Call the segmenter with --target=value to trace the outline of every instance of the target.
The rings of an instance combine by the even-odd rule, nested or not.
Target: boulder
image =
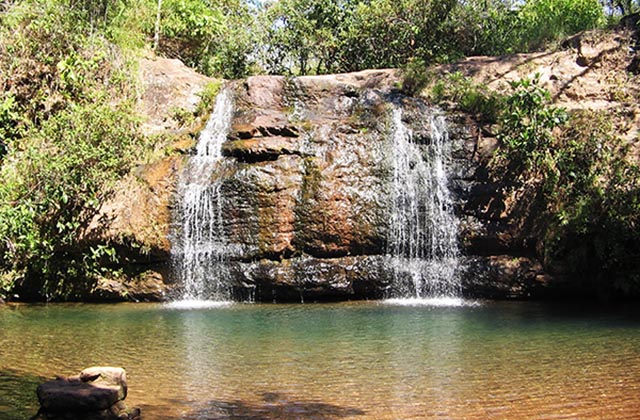
[[[46,412],[77,411],[97,411],[107,409],[119,401],[121,392],[119,387],[93,385],[82,381],[76,377],[69,378],[61,378],[41,384],[37,389],[38,398],[41,406]]]
[[[125,400],[127,393],[127,386],[126,373],[123,368],[109,367],[91,367],[81,371],[79,377],[82,382],[90,384],[96,387],[100,387],[113,388],[118,390],[118,400]]]
[[[77,376],[65,377],[58,377],[54,380],[48,381],[38,386],[37,394],[40,405],[40,412],[45,419],[70,419],[87,420],[132,419],[139,418],[140,409],[128,410],[123,401],[127,395],[127,386],[126,373],[124,369],[115,367],[92,367],[84,370]]]

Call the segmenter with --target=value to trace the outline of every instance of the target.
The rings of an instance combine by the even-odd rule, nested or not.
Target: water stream
[[[222,171],[225,161],[221,153],[221,145],[226,139],[230,126],[234,108],[232,94],[229,89],[223,89],[217,97],[214,109],[205,128],[201,133],[196,149],[196,154],[190,157],[180,177],[177,194],[179,198],[176,210],[172,252],[172,262],[179,283],[183,288],[179,301],[174,305],[207,305],[207,301],[225,301],[230,299],[230,291],[225,281],[227,270],[227,258],[233,252],[224,230],[224,199],[221,189],[222,185],[218,173]]]
[[[390,298],[428,299],[432,304],[459,304],[460,284],[457,274],[458,264],[458,251],[457,242],[458,222],[453,210],[453,202],[448,186],[447,163],[450,157],[450,146],[446,121],[442,115],[434,114],[430,116],[430,138],[427,144],[419,144],[410,128],[405,125],[401,107],[393,110],[393,203],[388,252],[393,266],[394,280]]]

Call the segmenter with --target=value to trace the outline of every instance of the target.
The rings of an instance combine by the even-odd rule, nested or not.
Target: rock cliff
[[[379,298],[385,295],[393,275],[387,254],[392,203],[393,141],[391,116],[393,107],[402,107],[404,124],[412,130],[415,142],[427,146],[431,140],[430,114],[438,111],[421,100],[404,95],[396,87],[401,83],[398,72],[391,70],[372,70],[350,74],[293,78],[259,76],[231,84],[236,104],[230,133],[221,150],[228,163],[220,175],[225,232],[233,253],[229,259],[229,281],[238,299],[254,298],[263,301],[331,300]],[[511,238],[496,239],[500,233],[493,220],[482,218],[483,195],[479,198],[476,190],[483,187],[485,172],[478,154],[484,147],[467,119],[453,115],[450,124],[453,158],[449,167],[457,212],[463,219],[460,231],[462,274],[465,279],[465,294],[472,296],[520,297],[530,293],[531,285],[542,272],[540,264],[524,256],[503,256],[512,252],[522,254],[521,245]]]
[[[403,108],[403,122],[412,129],[418,142],[429,143],[428,114],[435,111],[422,100],[405,96],[399,92],[400,76],[396,70],[373,70],[350,74],[293,78],[260,76],[229,83],[235,94],[236,107],[229,136],[221,151],[229,163],[220,175],[225,217],[224,229],[235,250],[230,259],[229,281],[239,299],[251,297],[263,301],[339,300],[383,297],[392,277],[386,257],[390,211],[391,107]],[[459,238],[464,294],[472,297],[517,298],[544,296],[573,287],[561,278],[548,275],[536,257],[539,240],[527,225],[536,211],[526,189],[506,198],[488,175],[487,162],[498,145],[490,127],[479,126],[470,116],[450,111],[447,115],[452,152],[450,185],[460,223]],[[610,108],[629,107],[628,98],[637,97],[637,84],[626,84],[630,75],[626,70],[634,58],[629,52],[629,37],[609,34],[592,34],[568,40],[560,51],[498,58],[478,57],[435,69],[436,73],[459,71],[497,90],[504,89],[507,81],[538,73],[558,104],[571,108],[584,107]],[[106,207],[114,221],[111,237],[131,238],[122,242],[122,251],[145,279],[140,296],[151,299],[162,298],[166,286],[173,287],[169,264],[172,197],[184,155],[177,152],[140,167],[134,175],[136,188],[124,182],[121,193]],[[173,62],[147,62],[148,90],[157,92],[143,97],[143,109],[152,109],[147,125],[152,132],[177,132],[169,116],[169,107],[194,107],[190,95],[202,89],[207,80]],[[106,283],[96,294],[119,299],[141,283],[130,279],[125,282]],[[169,76],[177,71],[186,91],[182,96],[165,93],[176,87]],[[143,244],[144,252],[126,246],[130,243]],[[634,111],[630,126],[638,127],[638,113]],[[637,133],[631,129],[622,134],[632,140]],[[171,105],[161,105],[169,97]],[[190,145],[177,147],[187,151]]]

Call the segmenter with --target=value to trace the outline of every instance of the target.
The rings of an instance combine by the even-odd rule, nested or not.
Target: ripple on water
[[[186,310],[190,310],[207,309],[228,307],[234,304],[230,301],[219,301],[203,300],[187,299],[185,300],[173,301],[165,304],[164,306],[169,309]]]
[[[460,307],[481,306],[480,302],[472,300],[468,300],[457,297],[433,297],[431,298],[397,298],[384,300],[382,304],[397,306],[420,306],[443,307]]]

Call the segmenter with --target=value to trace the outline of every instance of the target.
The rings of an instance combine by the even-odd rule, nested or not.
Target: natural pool
[[[74,374],[85,367],[96,365],[124,366],[127,370],[130,390],[127,404],[142,407],[144,419],[413,419],[423,418],[510,419],[523,418],[640,419],[640,308],[625,306],[604,309],[575,304],[549,304],[505,302],[486,302],[476,306],[446,307],[392,305],[374,302],[361,303],[286,305],[241,304],[198,310],[172,309],[156,304],[89,305],[85,304],[25,305],[0,307],[0,419],[26,419],[38,410],[34,392],[41,375]]]

